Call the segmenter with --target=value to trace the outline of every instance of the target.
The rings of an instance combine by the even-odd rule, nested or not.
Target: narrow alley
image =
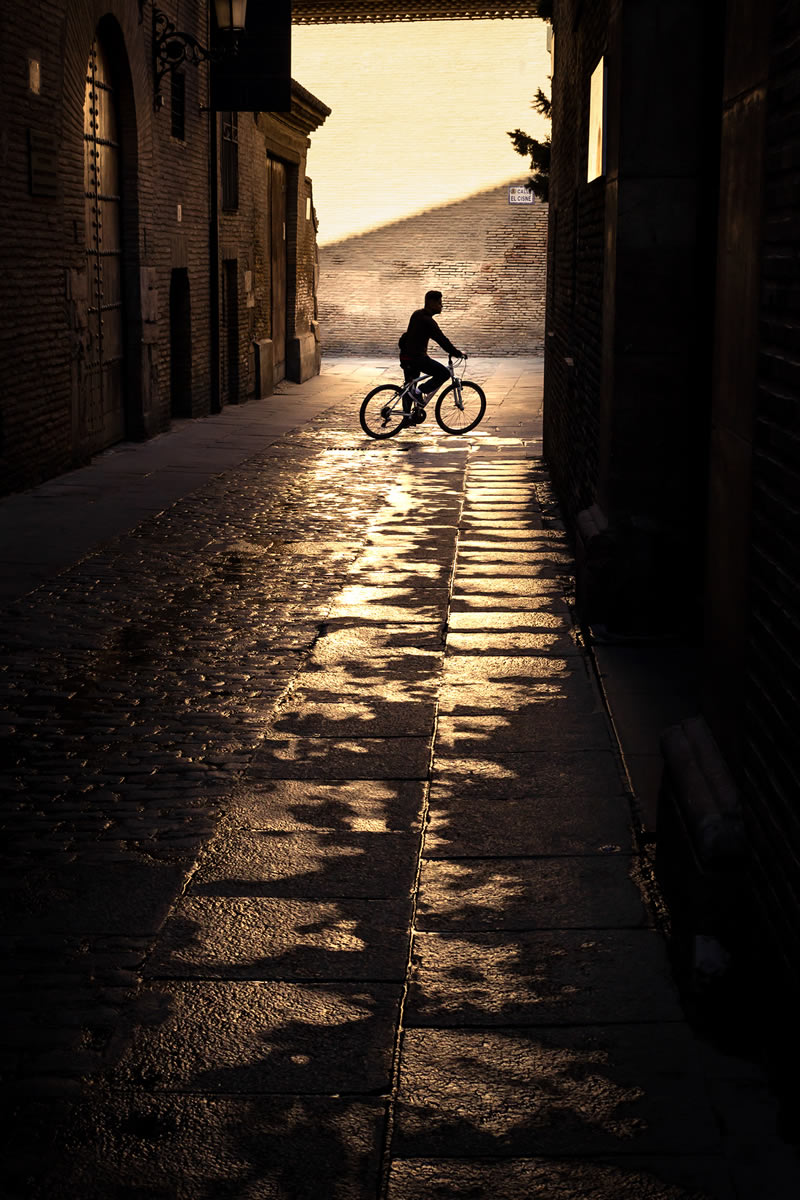
[[[358,401],[394,363],[334,358],[307,384],[282,383],[272,398],[183,424],[143,445],[123,444],[82,469],[0,502],[6,580],[2,618],[4,898],[6,921],[4,1057],[13,1079],[14,1119],[6,1124],[3,1196],[76,1200],[379,1200],[539,1196],[607,1200],[797,1197],[799,1175],[775,1130],[775,1103],[755,1066],[720,1054],[688,1028],[676,993],[632,821],[631,799],[590,659],[571,620],[572,558],[541,456],[541,359],[480,359],[468,365],[489,396],[484,423],[466,438],[446,437],[431,420],[388,443],[369,443],[357,425]]]

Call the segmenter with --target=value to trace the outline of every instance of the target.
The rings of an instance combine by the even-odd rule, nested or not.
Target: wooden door
[[[274,384],[285,377],[287,312],[287,254],[286,231],[287,201],[287,173],[285,164],[271,157],[268,161],[270,181],[269,197],[270,203],[270,256],[271,278],[271,330],[274,360]]]
[[[124,343],[122,297],[122,246],[120,149],[116,94],[107,56],[100,41],[96,39],[92,46],[87,69],[84,114],[84,135],[86,248],[89,277],[89,330],[85,387],[85,449],[95,452],[120,440],[125,436],[124,376]]]

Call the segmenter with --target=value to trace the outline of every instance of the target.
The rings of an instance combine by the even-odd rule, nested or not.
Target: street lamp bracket
[[[155,86],[155,108],[162,106],[161,85],[167,74],[171,74],[186,62],[198,67],[203,61],[220,62],[229,54],[237,55],[239,48],[239,37],[244,28],[245,3],[240,0],[227,0],[223,3],[216,2],[217,20],[221,33],[226,35],[227,45],[223,48],[206,48],[192,34],[178,30],[176,26],[157,6],[153,5],[152,46],[154,80]]]

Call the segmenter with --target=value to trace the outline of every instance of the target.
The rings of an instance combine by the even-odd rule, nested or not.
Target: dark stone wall
[[[718,169],[719,86],[722,48],[714,39],[715,3],[698,10],[691,2],[642,5],[623,0],[561,1],[554,8],[555,51],[550,275],[545,384],[544,451],[568,518],[597,502],[613,527],[620,560],[619,571],[633,582],[629,600],[621,587],[603,618],[618,627],[680,628],[697,621],[702,580],[705,483],[710,396],[710,344]],[[587,183],[590,75],[603,54],[607,68],[606,167],[604,176]]]
[[[795,997],[800,996],[800,751],[800,575],[798,548],[800,521],[800,135],[797,98],[800,93],[800,45],[795,4],[782,0],[775,5],[766,93],[761,253],[752,265],[757,298],[757,318],[744,350],[755,358],[750,567],[750,606],[748,611],[744,703],[745,747],[741,774],[746,816],[753,853],[752,880],[758,938],[766,931],[771,957],[790,972]],[[751,5],[754,26],[765,25],[763,6]],[[742,347],[730,346],[735,361]]]
[[[585,5],[566,0],[555,11],[555,66],[552,90],[552,162],[549,203],[548,300],[545,343],[544,446],[556,489],[570,517],[594,502],[597,493],[603,339],[606,179],[586,182],[588,150],[590,74],[607,49],[609,16],[614,6],[609,0],[595,0]]]
[[[800,76],[797,5],[789,0],[730,0],[695,8],[619,0],[555,0],[556,59],[545,385],[545,450],[568,517],[599,501],[579,530],[596,531],[598,510],[610,520],[613,575],[632,581],[636,605],[668,621],[677,612],[685,633],[702,644],[702,720],[737,793],[747,832],[745,862],[736,879],[735,946],[774,997],[800,996],[800,561],[797,550],[800,509]],[[587,74],[603,51],[609,64],[607,173],[604,181],[584,184]],[[599,219],[591,197],[596,184],[606,205]],[[635,589],[648,570],[657,587]]]

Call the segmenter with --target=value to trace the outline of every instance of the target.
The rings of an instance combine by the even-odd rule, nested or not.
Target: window
[[[178,72],[173,72],[171,78],[171,134],[175,139],[185,140],[185,75]]]
[[[601,58],[591,76],[590,87],[589,134],[587,179],[588,183],[605,174],[606,168],[605,156],[606,152],[605,118],[606,98],[606,72],[604,58]]]
[[[222,187],[222,208],[228,210],[234,210],[238,208],[239,201],[238,192],[238,112],[232,111],[222,111],[222,123],[221,167]]]

